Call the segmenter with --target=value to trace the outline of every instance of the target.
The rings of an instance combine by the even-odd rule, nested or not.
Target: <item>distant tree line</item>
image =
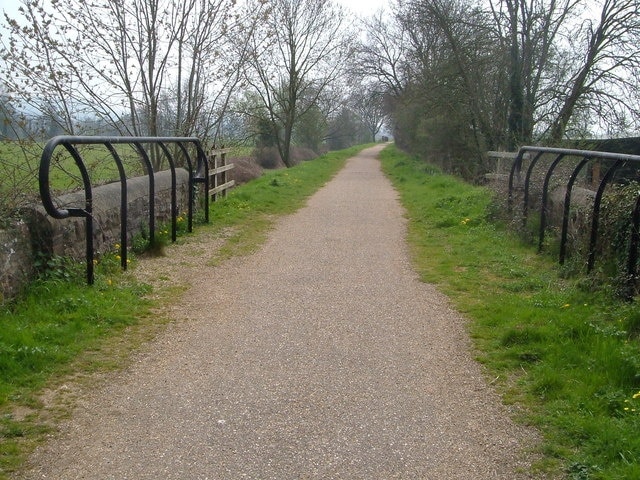
[[[408,149],[428,155],[450,170],[472,179],[484,172],[483,153],[489,150],[513,150],[524,144],[541,143],[556,145],[566,139],[637,134],[638,129],[640,53],[640,13],[638,0],[397,0],[391,10],[369,18],[366,23],[366,38],[359,44],[355,70],[382,94],[393,123],[396,142]]]
[[[247,145],[276,156],[288,167],[296,163],[291,153],[293,146],[317,153],[375,140],[383,126],[386,114],[380,96],[371,97],[365,84],[350,76],[357,27],[349,12],[332,0],[86,0],[20,0],[17,15],[3,14],[0,30],[0,138],[20,142],[0,142],[0,219],[26,199],[36,174],[43,140],[55,135],[196,136],[209,145]],[[160,156],[151,160],[160,163]]]
[[[39,139],[56,133],[195,136],[216,144],[243,143],[276,150],[286,165],[292,166],[291,149],[295,144],[318,152],[373,140],[390,131],[399,146],[431,157],[449,170],[473,179],[484,172],[486,150],[513,149],[528,143],[556,144],[564,139],[635,134],[638,123],[638,87],[640,59],[640,0],[392,0],[389,8],[360,21],[333,0],[87,0],[23,0],[16,18],[5,15],[0,35],[1,76],[0,81],[0,135],[5,138]]]

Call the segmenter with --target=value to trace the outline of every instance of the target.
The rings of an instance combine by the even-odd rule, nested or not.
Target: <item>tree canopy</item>
[[[515,149],[523,144],[536,143],[558,144],[565,139],[595,136],[633,135],[638,132],[638,79],[640,52],[637,48],[640,31],[639,0],[397,0],[388,12],[374,17],[366,23],[366,37],[360,42],[355,71],[385,87],[397,142],[406,147],[452,163],[453,170],[471,177],[481,173],[483,152],[492,149]]]
[[[286,165],[292,165],[291,148],[296,144],[317,150],[350,142],[370,141],[389,127],[399,145],[442,161],[454,171],[472,178],[482,172],[484,152],[495,149],[514,149],[526,143],[558,144],[567,138],[634,134],[638,131],[640,50],[639,0],[391,0],[389,8],[358,20],[335,0],[122,0],[77,2],[72,0],[23,0],[16,18],[5,15],[0,38],[3,137],[12,137],[39,130],[41,136],[52,132],[198,136],[214,142],[240,140],[275,147]]]

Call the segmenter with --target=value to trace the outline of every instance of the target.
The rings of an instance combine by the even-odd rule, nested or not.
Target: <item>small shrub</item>
[[[240,185],[259,177],[263,174],[262,168],[258,163],[256,159],[252,157],[233,158],[230,162],[234,164],[234,168],[228,172],[228,179],[235,181],[236,185]]]
[[[36,255],[34,264],[41,280],[60,281],[67,282],[79,279],[83,279],[85,268],[83,264],[69,257],[63,256],[50,256],[40,253]]]
[[[291,154],[292,159],[296,164],[305,161],[309,161],[314,159],[319,156],[311,149],[303,147],[292,147]]]
[[[276,147],[264,147],[254,150],[254,156],[259,166],[265,169],[273,169],[284,168],[285,166]]]

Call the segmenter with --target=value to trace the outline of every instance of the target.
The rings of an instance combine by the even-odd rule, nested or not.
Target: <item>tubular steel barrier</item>
[[[612,182],[616,173],[624,167],[640,168],[640,156],[607,152],[528,146],[524,146],[519,151],[512,165],[509,176],[508,197],[508,211],[513,212],[516,184],[523,188],[522,205],[523,226],[527,223],[531,201],[531,187],[534,170],[543,156],[551,156],[552,160],[545,168],[540,208],[540,222],[538,234],[538,250],[542,251],[548,221],[549,193],[552,177],[561,163],[569,163],[568,159],[573,159],[573,164],[569,164],[566,181],[562,219],[559,260],[560,264],[565,263],[572,194],[577,179],[587,165],[608,163],[605,174],[600,178],[592,178],[592,184],[596,187],[592,210],[588,252],[587,271],[590,272],[594,267],[598,237],[601,205],[606,186]],[[637,272],[638,246],[640,242],[640,192],[633,211],[630,212],[631,224],[631,235],[628,255],[627,272],[631,279],[635,279]],[[527,157],[529,162],[527,167],[523,186],[521,179],[523,160]]]
[[[49,140],[43,150],[39,170],[39,187],[42,204],[48,214],[54,218],[59,219],[78,217],[85,219],[86,265],[87,283],[94,284],[94,242],[93,199],[92,186],[86,162],[78,150],[77,145],[103,145],[117,166],[120,185],[120,250],[121,266],[124,271],[127,267],[127,215],[128,211],[127,192],[127,178],[122,158],[114,146],[124,144],[133,147],[142,164],[149,183],[149,216],[148,221],[149,241],[153,243],[155,238],[155,187],[151,148],[159,149],[167,160],[171,174],[171,238],[175,243],[176,237],[178,210],[176,191],[176,156],[169,147],[173,145],[175,154],[180,152],[186,164],[189,185],[187,195],[187,228],[190,233],[193,229],[194,191],[197,184],[203,184],[205,189],[204,202],[205,223],[209,221],[209,202],[211,174],[207,157],[199,139],[192,137],[111,137],[89,136],[57,136]],[[84,195],[84,207],[59,208],[55,205],[51,191],[50,176],[51,165],[55,149],[60,146],[64,148],[71,156],[80,173]],[[226,187],[233,185],[225,178]],[[214,177],[219,171],[213,170]]]

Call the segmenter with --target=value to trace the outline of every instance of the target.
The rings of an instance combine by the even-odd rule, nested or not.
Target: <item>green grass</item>
[[[3,189],[11,188],[16,182],[29,188],[37,193],[38,188],[38,170],[44,145],[36,142],[6,142],[0,142],[0,183]],[[118,172],[115,162],[103,146],[81,145],[77,147],[84,160],[94,185],[118,180]],[[51,185],[54,190],[61,191],[73,189],[82,185],[79,171],[72,157],[62,146],[57,146],[51,162],[50,175]],[[115,145],[115,149],[119,152],[126,170],[129,176],[142,175],[144,170],[140,161],[134,150],[129,145]]]
[[[121,275],[115,252],[103,256],[96,268],[96,284],[92,287],[85,286],[84,264],[61,259],[53,259],[49,276],[33,283],[25,294],[10,304],[0,305],[0,471],[0,480],[20,469],[27,455],[68,412],[74,401],[61,394],[52,401],[48,392],[57,391],[64,382],[92,382],[92,373],[123,367],[131,351],[158,332],[168,320],[152,314],[152,302],[146,299],[151,287],[135,283],[129,275]],[[255,250],[278,215],[290,213],[302,206],[307,198],[327,181],[343,166],[346,159],[359,151],[363,146],[329,154],[291,169],[269,172],[265,176],[234,189],[227,198],[211,205],[211,225],[197,225],[196,232],[210,230],[222,232],[228,239],[212,260],[214,264],[235,255],[243,255]],[[168,302],[176,290],[163,296]]]
[[[38,175],[44,143],[23,141],[19,142],[0,141],[0,213],[9,212],[25,203],[36,202],[39,190]],[[72,157],[63,146],[59,145],[54,151],[49,170],[50,187],[55,195],[82,189],[83,185],[81,174]],[[115,161],[107,149],[101,145],[76,145],[77,149],[83,159],[93,186],[119,181],[119,172]],[[114,148],[120,157],[128,179],[146,174],[143,164],[134,147],[126,144],[115,144]],[[168,161],[162,156],[162,169],[169,169]]]
[[[145,323],[149,331],[155,321],[149,314],[150,303],[143,298],[148,288],[128,281],[120,274],[118,264],[114,256],[105,257],[97,267],[99,278],[94,288],[84,285],[82,267],[76,263],[59,259],[49,276],[35,281],[24,295],[9,304],[0,305],[0,439],[0,479],[19,468],[27,454],[53,426],[61,406],[58,401],[46,401],[44,393],[47,389],[55,389],[63,378],[114,367],[120,364],[117,353],[123,344],[144,337],[143,332],[135,333]]]
[[[36,203],[38,192],[38,171],[44,143],[25,141],[0,141],[0,215],[10,212],[28,202]],[[80,172],[71,156],[62,146],[57,146],[49,169],[51,190],[58,194],[83,188]],[[93,186],[120,180],[116,164],[107,149],[100,145],[80,145],[76,147],[84,159]],[[144,169],[137,153],[131,145],[116,145],[114,147],[121,157],[128,178],[144,175]],[[243,146],[234,146],[227,155],[227,161],[233,162],[233,158],[250,156],[254,148]],[[164,168],[169,168],[164,159]]]
[[[416,268],[424,281],[436,284],[470,320],[468,328],[477,348],[478,359],[485,364],[492,379],[496,378],[505,402],[519,406],[520,421],[536,426],[543,434],[544,440],[540,450],[545,456],[534,468],[541,472],[562,473],[570,479],[627,479],[640,477],[640,304],[619,301],[606,289],[594,290],[584,287],[591,284],[585,279],[563,280],[554,259],[536,254],[534,246],[525,245],[492,218],[492,199],[489,191],[466,184],[390,147],[382,153],[384,168],[400,192],[410,220],[409,237]]]
[[[571,479],[605,479],[640,478],[640,398],[633,398],[640,390],[640,310],[637,303],[621,303],[605,292],[587,290],[588,281],[562,279],[554,260],[538,254],[491,219],[492,201],[488,191],[465,184],[389,147],[382,153],[385,169],[400,191],[410,219],[409,237],[417,270],[425,281],[437,284],[467,317],[479,360],[485,364],[507,403],[518,405],[519,420],[537,427],[545,437],[539,451],[545,456],[535,467],[541,472],[562,472]],[[0,310],[0,415],[0,478],[18,469],[26,455],[56,423],[55,415],[66,415],[65,404],[44,416],[43,392],[56,388],[63,379],[119,367],[131,348],[153,335],[162,321],[149,313],[150,303],[143,298],[147,289],[118,274],[114,259],[104,258],[94,288],[84,286],[82,266],[77,273],[58,268],[54,277],[35,283],[24,297]],[[357,152],[358,148],[337,152],[291,169],[268,172],[265,176],[233,190],[226,199],[211,205],[211,225],[203,228],[227,232],[227,241],[210,262],[218,263],[230,257],[251,252],[262,242],[277,216],[295,211],[343,165],[345,159]]]

